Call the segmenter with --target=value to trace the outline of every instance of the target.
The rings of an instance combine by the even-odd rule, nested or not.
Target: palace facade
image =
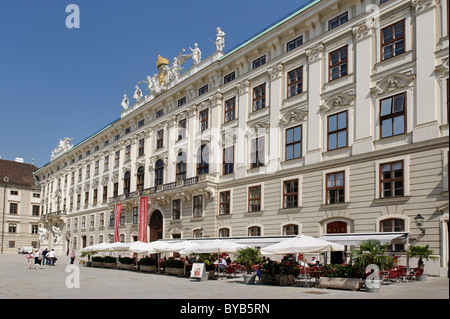
[[[449,257],[448,194],[449,182],[448,171],[449,149],[448,139],[449,31],[448,0],[315,0],[229,52],[224,53],[218,45],[217,51],[202,61],[192,54],[193,65],[183,73],[172,76],[167,58],[158,58],[159,91],[151,87],[152,78],[147,79],[149,95],[141,96],[138,84],[134,104],[130,105],[125,96],[121,118],[75,146],[67,148],[35,174],[42,189],[42,227],[49,230],[49,244],[56,244],[52,227],[61,231],[57,241],[63,251],[114,240],[115,206],[122,203],[119,229],[120,241],[129,242],[139,240],[139,198],[148,197],[148,240],[179,238],[280,236],[302,234],[318,237],[328,234],[400,232],[409,233],[409,244],[428,244],[439,258],[439,273],[447,273]],[[406,244],[394,241],[391,248],[394,253],[403,254]],[[422,225],[414,223],[419,214],[425,219]]]

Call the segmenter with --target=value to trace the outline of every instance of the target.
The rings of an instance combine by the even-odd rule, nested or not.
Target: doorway
[[[158,210],[155,210],[152,214],[150,218],[149,224],[150,232],[150,242],[155,241],[156,241],[163,238],[163,217],[162,213]]]

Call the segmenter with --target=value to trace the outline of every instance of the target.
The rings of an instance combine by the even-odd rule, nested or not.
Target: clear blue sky
[[[51,152],[58,144],[60,138],[69,137],[74,139],[72,143],[77,144],[119,117],[122,109],[120,105],[125,89],[131,99],[136,83],[157,72],[156,63],[158,54],[172,60],[183,48],[187,50],[197,42],[204,58],[215,52],[215,46],[208,39],[215,40],[216,28],[220,26],[226,34],[224,51],[228,52],[241,43],[300,7],[310,0],[196,0],[192,1],[116,0],[0,0],[0,157],[9,161],[21,156],[26,163],[31,163],[33,158],[36,166],[41,167],[50,161]],[[66,28],[66,6],[72,3],[80,7],[80,29],[70,29]]]

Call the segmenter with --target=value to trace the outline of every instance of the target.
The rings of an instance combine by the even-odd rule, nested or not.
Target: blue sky
[[[300,7],[310,0],[230,0],[226,1],[206,0],[183,1],[123,0],[0,0],[0,157],[9,161],[21,156],[26,163],[31,163],[33,158],[36,166],[41,167],[50,161],[51,152],[58,144],[60,138],[69,137],[74,139],[72,143],[77,144],[110,123],[120,118],[121,102],[125,90],[131,99],[136,83],[157,72],[156,61],[159,54],[171,60],[184,48],[188,50],[197,42],[204,58],[215,52],[215,45],[208,40],[215,40],[216,28],[220,26],[226,34],[224,51],[228,52],[249,38]],[[80,29],[70,29],[66,28],[66,6],[73,3],[80,7]]]

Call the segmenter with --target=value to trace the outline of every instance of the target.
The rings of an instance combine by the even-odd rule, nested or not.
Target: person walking
[[[42,253],[42,263],[43,265],[47,265],[49,264],[48,262],[48,258],[47,260],[46,256],[48,252],[47,248],[46,247]]]
[[[74,264],[75,259],[76,257],[75,252],[76,251],[72,250],[70,258],[70,264]]]
[[[53,248],[51,251],[47,253],[47,258],[49,258],[50,264],[48,265],[53,266],[54,266],[55,258],[55,253]]]
[[[34,268],[36,269],[40,269],[40,265],[41,263],[40,258],[41,260],[41,255],[39,251],[39,249],[35,249],[34,258],[35,262],[34,263]]]
[[[28,254],[26,256],[28,264],[28,269],[31,269],[31,265],[33,258],[32,252],[28,252]]]

